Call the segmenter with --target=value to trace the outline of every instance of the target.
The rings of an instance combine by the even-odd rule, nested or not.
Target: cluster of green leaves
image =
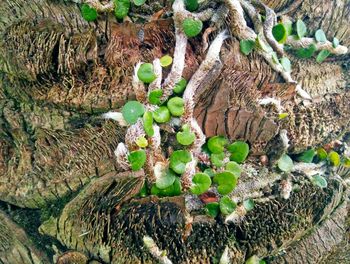
[[[214,218],[218,216],[219,214],[220,213],[225,216],[230,214],[234,212],[237,207],[237,204],[228,196],[226,195],[221,198],[219,202],[214,202],[206,204],[205,209],[207,215]],[[251,199],[247,199],[242,202],[243,207],[244,207],[247,212],[253,210],[255,206],[255,202]]]

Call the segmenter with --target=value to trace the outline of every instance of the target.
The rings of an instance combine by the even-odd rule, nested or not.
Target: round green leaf
[[[334,36],[332,43],[333,47],[336,48],[339,46],[339,40],[335,37]]]
[[[220,205],[220,210],[223,215],[228,215],[232,213],[235,209],[236,207],[236,203],[232,201],[232,199],[227,196],[225,196],[220,199],[219,207]]]
[[[328,154],[328,158],[332,166],[339,166],[340,164],[340,157],[338,153],[334,151],[332,151]]]
[[[272,28],[272,33],[277,42],[282,44],[285,43],[286,40],[288,36],[287,30],[284,24],[280,23],[276,25]]]
[[[195,134],[189,130],[191,129],[189,127],[186,123],[182,128],[183,131],[176,134],[176,138],[178,142],[182,145],[186,146],[192,144],[194,142],[195,138]]]
[[[300,39],[304,37],[306,35],[307,29],[305,24],[302,20],[298,19],[296,23],[296,29],[297,35],[299,38]]]
[[[184,19],[182,26],[184,32],[187,37],[194,37],[198,35],[202,31],[203,25],[202,21],[198,19],[189,18],[185,18],[187,19]]]
[[[137,171],[141,169],[143,167],[146,160],[146,152],[143,150],[138,150],[136,151],[132,151],[128,156],[128,160],[131,166],[131,168],[133,171]]]
[[[187,10],[191,12],[192,12],[198,9],[199,5],[198,0],[185,0],[185,5]]]
[[[316,61],[319,63],[321,63],[331,54],[330,51],[326,50],[321,50],[318,55],[317,54]]]
[[[155,90],[150,91],[148,97],[148,101],[152,104],[156,105],[160,105],[161,103],[160,97],[161,98],[163,94],[163,91],[161,89],[157,89]]]
[[[141,6],[142,5],[147,1],[145,0],[133,0],[133,1],[136,6]]]
[[[225,153],[223,152],[219,153],[212,153],[210,157],[211,162],[214,166],[218,167],[222,167],[223,165],[223,161],[225,157]]]
[[[218,215],[220,210],[219,203],[215,202],[211,203],[206,204],[206,206],[205,207],[207,215],[209,215],[209,216],[214,218]]]
[[[162,67],[167,67],[171,65],[173,61],[172,57],[168,55],[166,55],[161,58],[160,59],[160,63]]]
[[[210,176],[204,173],[196,173],[193,178],[192,180],[193,184],[191,187],[191,192],[194,194],[199,195],[207,191],[211,185],[211,180]]]
[[[243,201],[243,205],[246,210],[246,211],[250,211],[254,208],[255,204],[253,200],[252,199],[248,199]]]
[[[173,97],[168,101],[167,106],[169,110],[172,115],[177,117],[181,116],[184,112],[185,111],[184,106],[184,100],[182,98],[178,97]]]
[[[286,30],[288,36],[291,35],[292,35],[293,28],[292,23],[293,25],[292,21],[288,20],[283,23]]]
[[[87,4],[83,4],[81,8],[81,12],[84,19],[89,22],[96,20],[98,16],[97,10],[95,8],[91,7]]]
[[[161,197],[170,196],[176,196],[181,194],[181,183],[178,177],[176,177],[174,183],[170,186],[164,189],[160,189],[155,185],[153,185],[151,189],[151,193],[152,195],[156,195]]]
[[[240,43],[240,51],[245,55],[249,55],[251,53],[255,46],[255,41],[247,39],[248,40],[241,40]]]
[[[209,175],[210,177],[214,177],[215,176],[215,172],[212,170],[214,169],[208,168],[204,170],[204,173]]]
[[[310,163],[312,163],[313,159],[316,154],[315,150],[314,149],[310,149],[304,152],[299,155],[298,154],[297,160],[301,162]]]
[[[189,152],[185,150],[177,150],[172,153],[170,157],[170,168],[174,171],[179,174],[183,174],[185,171],[186,164],[192,160],[190,152]]]
[[[181,94],[185,89],[187,85],[187,80],[183,78],[181,78],[181,80],[177,83],[176,84],[173,90],[176,94]]]
[[[144,113],[143,118],[143,123],[144,129],[147,135],[151,137],[154,135],[153,122],[153,117],[152,112],[147,111],[147,112]]]
[[[232,172],[228,171],[224,171],[215,175],[213,179],[214,183],[216,183],[218,186],[218,192],[223,195],[229,194],[229,193],[233,191],[233,190],[236,186],[238,177],[235,176]]]
[[[324,148],[321,148],[317,149],[317,155],[319,159],[319,160],[323,160],[327,159],[328,155],[326,150]]]
[[[130,8],[130,0],[114,0],[115,8],[114,12],[117,19],[122,19],[127,16],[128,13]]]
[[[317,174],[318,175],[314,175],[312,178],[312,183],[320,187],[321,188],[326,188],[327,186],[327,182],[325,178],[324,177]]]
[[[239,176],[240,177],[242,170],[239,164],[233,161],[231,161],[227,163],[225,169],[228,171],[232,172],[238,180]]]
[[[168,169],[168,170],[164,172],[161,176],[156,179],[156,187],[160,189],[164,189],[170,186],[174,183],[176,176],[176,175],[173,171]]]
[[[153,117],[156,122],[161,123],[165,123],[169,121],[171,117],[170,113],[167,107],[166,106],[162,106],[153,112]]]
[[[212,153],[216,153],[216,154],[220,153],[224,151],[224,147],[228,144],[228,140],[225,137],[221,136],[214,136],[209,139],[207,144],[209,149]]]
[[[148,84],[149,83],[153,82],[157,77],[154,72],[154,69],[153,64],[149,63],[143,63],[138,70],[137,75],[139,79],[143,82]]]
[[[316,31],[315,34],[315,39],[318,41],[316,42],[320,42],[323,43],[327,41],[326,35],[325,34],[323,30],[321,29],[320,29]]]
[[[279,113],[278,117],[280,121],[281,120],[284,119],[290,115],[287,113]]]
[[[285,154],[284,153],[278,161],[277,165],[280,170],[286,172],[291,172],[292,170],[294,165],[292,159],[287,155]]]
[[[247,157],[249,153],[249,146],[246,142],[240,141],[236,141],[227,147],[228,151],[231,153],[230,160],[238,163],[242,163]]]
[[[139,147],[144,148],[148,146],[148,142],[146,138],[143,136],[141,136],[136,139],[136,143]]]
[[[143,105],[137,101],[129,101],[124,105],[122,109],[122,113],[123,117],[127,123],[131,124],[135,124],[137,121],[139,117],[140,117],[144,114],[145,110]]]
[[[286,72],[291,72],[291,64],[290,60],[286,57],[284,57],[280,59],[280,62],[283,68]]]
[[[301,48],[296,51],[296,55],[300,58],[311,58],[317,49],[316,45],[315,44],[311,44],[306,48]]]

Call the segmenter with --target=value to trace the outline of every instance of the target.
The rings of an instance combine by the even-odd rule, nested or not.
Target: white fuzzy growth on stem
[[[284,109],[281,104],[281,101],[278,99],[271,97],[266,97],[262,99],[257,100],[259,101],[257,102],[261,105],[273,105],[280,114]]]
[[[125,144],[123,143],[119,143],[114,153],[117,159],[117,162],[123,170],[127,170],[131,168],[130,167],[128,160],[128,156],[129,152]]]
[[[136,145],[136,141],[139,137],[144,136],[146,134],[143,127],[143,123],[141,119],[139,118],[137,122],[129,127],[126,133],[125,138],[125,142],[129,148],[130,149],[131,149]]]
[[[114,10],[114,1],[111,1],[106,4],[102,4],[99,0],[85,0],[84,2],[90,6],[96,9],[97,11],[102,12],[110,12]]]
[[[123,117],[122,113],[118,112],[114,112],[110,111],[110,112],[105,113],[101,116],[106,119],[111,119],[117,121],[120,126],[128,126],[128,125],[124,118]]]
[[[219,264],[228,264],[232,263],[230,261],[229,254],[229,250],[228,246],[226,246],[224,251],[220,259],[220,260]]]
[[[159,249],[159,248],[151,237],[147,236],[144,236],[143,239],[144,244],[149,251],[152,255],[155,258],[162,264],[172,264],[172,261],[163,253],[165,252]]]
[[[151,93],[149,92],[157,89],[161,89],[162,73],[162,67],[159,59],[155,59],[153,62],[154,72],[157,77],[156,80],[151,83],[148,88],[148,93]]]
[[[142,62],[138,62],[134,68],[134,72],[132,82],[133,89],[135,93],[136,97],[137,100],[142,103],[145,103],[147,99],[147,95],[144,83],[139,80],[137,73],[139,69],[142,64]]]

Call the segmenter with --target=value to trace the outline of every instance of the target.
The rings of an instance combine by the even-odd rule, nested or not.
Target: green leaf
[[[312,178],[312,183],[316,185],[321,188],[326,188],[327,186],[327,182],[325,178],[324,177],[317,174],[318,175],[314,175]]]
[[[286,57],[284,57],[280,59],[280,62],[283,68],[286,72],[291,72],[291,64],[290,60]]]
[[[218,215],[220,210],[219,203],[215,202],[211,203],[206,204],[206,206],[205,207],[207,215],[209,215],[209,216],[214,218]]]
[[[332,43],[333,47],[336,48],[339,46],[339,40],[335,37],[334,36]]]
[[[243,205],[246,210],[247,211],[251,211],[255,206],[255,204],[253,200],[252,199],[248,199],[243,201]]]
[[[164,189],[172,185],[174,182],[176,178],[176,174],[171,170],[169,169],[163,172],[156,180],[156,187],[160,189]]]
[[[182,26],[184,32],[187,37],[194,37],[201,33],[203,26],[202,20],[190,18],[185,18],[187,19],[184,19]]]
[[[228,171],[224,171],[215,175],[213,179],[214,183],[216,183],[218,186],[218,192],[223,195],[229,194],[229,193],[233,191],[233,190],[236,186],[238,177],[235,176],[232,172]]]
[[[311,58],[317,49],[316,45],[315,44],[311,44],[306,48],[301,48],[296,51],[296,55],[300,58]]]
[[[306,34],[307,33],[307,29],[305,24],[302,20],[298,19],[296,23],[296,29],[297,35],[299,39],[303,38]]]
[[[143,123],[144,129],[147,135],[151,137],[154,135],[153,122],[153,117],[152,112],[148,111],[144,113],[143,118]]]
[[[191,187],[191,192],[194,194],[199,195],[207,191],[211,185],[211,180],[210,176],[204,173],[196,173],[193,178],[192,180],[193,184]]]
[[[117,19],[122,19],[127,16],[128,13],[130,8],[130,0],[114,0],[115,7],[114,12]]]
[[[142,197],[146,197],[148,193],[147,186],[147,185],[145,182],[139,193],[139,196]]]
[[[286,172],[291,172],[292,170],[294,165],[292,160],[287,154],[283,154],[279,160],[278,161],[277,165],[280,170]]]
[[[298,161],[308,163],[312,163],[313,159],[316,154],[315,150],[314,149],[310,149],[300,154],[297,158]]]
[[[181,80],[177,83],[176,84],[173,90],[176,94],[181,94],[185,89],[187,85],[187,80],[183,78],[181,78]]]
[[[323,30],[321,29],[320,29],[316,31],[315,34],[315,38],[317,41],[318,42],[323,43],[327,41],[326,35],[325,34]]]
[[[177,150],[172,153],[170,157],[170,168],[179,174],[183,174],[185,171],[186,164],[192,160],[190,152],[189,152],[185,150]]]
[[[176,177],[174,183],[170,186],[164,189],[160,189],[155,185],[153,185],[151,189],[151,193],[152,195],[156,195],[161,197],[172,196],[176,196],[181,194],[181,183],[178,177]]]
[[[192,12],[198,9],[199,5],[198,0],[185,0],[185,5],[187,10],[191,12]]]
[[[212,170],[214,169],[208,168],[204,170],[204,173],[208,174],[210,177],[214,177],[215,176],[215,172]]]
[[[350,158],[348,157],[344,157],[343,160],[343,165],[348,168],[350,167]]]
[[[132,151],[128,156],[128,160],[131,166],[131,168],[133,171],[137,171],[141,169],[143,167],[146,160],[146,152],[143,150],[138,150],[136,151]]]
[[[141,136],[136,139],[136,143],[139,147],[144,148],[148,146],[148,142],[146,138],[143,136]]]
[[[228,215],[232,213],[235,209],[236,207],[236,203],[232,201],[232,199],[227,196],[223,196],[220,200],[219,204],[221,213],[224,215]]]
[[[225,157],[225,153],[223,152],[219,153],[212,153],[210,157],[211,162],[214,166],[218,167],[222,167],[223,165],[223,161]]]
[[[292,21],[288,20],[283,23],[284,25],[288,36],[292,35],[293,28],[292,24],[293,25]]]
[[[138,70],[137,75],[139,79],[143,82],[148,84],[154,81],[157,77],[154,72],[154,69],[153,64],[149,63],[143,63]]]
[[[190,127],[186,124],[182,126],[182,132],[178,132],[176,135],[176,138],[178,142],[182,145],[186,146],[190,145],[194,142],[195,138],[195,134],[194,133],[190,131]]]
[[[240,51],[245,55],[249,55],[251,53],[255,46],[255,41],[247,39],[248,40],[241,40],[240,43]]]
[[[338,153],[334,151],[331,151],[330,153],[329,151],[328,158],[332,166],[339,166],[340,164],[340,157]]]
[[[156,122],[161,123],[165,123],[169,121],[171,117],[170,112],[166,106],[160,106],[158,109],[153,112],[153,117]]]
[[[133,0],[133,1],[136,6],[141,6],[142,5],[147,1],[145,0]]]
[[[156,105],[160,105],[161,103],[160,97],[161,98],[163,94],[163,91],[160,89],[155,89],[157,90],[153,90],[149,92],[148,99],[149,103]]]
[[[169,110],[172,115],[178,117],[182,115],[185,111],[184,104],[184,100],[182,98],[178,97],[173,97],[168,101],[167,106]]]
[[[137,122],[138,118],[142,116],[144,114],[145,110],[143,105],[137,101],[129,101],[124,105],[122,109],[122,113],[123,117],[128,124],[134,124]]]
[[[279,113],[278,117],[280,121],[281,120],[284,119],[290,115],[287,113]]]
[[[272,28],[272,33],[276,41],[281,44],[285,43],[286,39],[287,41],[288,34],[287,30],[284,24],[280,23],[276,25]]]
[[[323,148],[318,148],[317,151],[318,158],[321,160],[323,160],[327,159],[328,155],[326,150]]]
[[[249,153],[249,146],[246,142],[240,141],[236,141],[227,147],[228,151],[231,153],[230,160],[238,163],[242,163],[247,157]]]
[[[319,63],[321,63],[331,54],[330,51],[326,50],[321,50],[318,55],[317,54],[316,61]]]
[[[254,255],[250,257],[246,260],[245,264],[259,264],[260,260],[260,258],[258,256]]]
[[[239,164],[233,161],[231,161],[227,163],[225,169],[228,171],[232,172],[238,180],[239,176],[240,177],[242,170]]]
[[[220,153],[224,151],[224,147],[228,144],[228,139],[222,136],[214,136],[209,139],[207,144],[208,148],[212,153],[216,153],[216,154]]]
[[[161,58],[160,59],[160,63],[162,67],[167,67],[171,65],[173,61],[172,57],[168,55],[166,55]]]
[[[96,20],[98,16],[97,10],[95,8],[91,7],[87,4],[83,4],[81,8],[82,17],[87,21],[90,22]]]

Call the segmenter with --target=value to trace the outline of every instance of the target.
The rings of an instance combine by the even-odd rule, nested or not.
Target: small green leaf
[[[183,131],[176,134],[176,138],[178,142],[182,145],[186,146],[190,145],[194,142],[195,138],[195,134],[194,133],[190,131],[190,128],[186,123],[182,128]]]
[[[220,210],[219,203],[215,202],[211,203],[206,204],[206,206],[205,207],[207,215],[209,215],[209,216],[214,218],[218,215]]]
[[[343,165],[348,168],[350,168],[350,158],[348,157],[344,157],[343,160]]]
[[[147,112],[144,113],[143,118],[143,123],[144,129],[147,135],[151,137],[154,135],[153,122],[153,117],[152,112],[147,111]]]
[[[326,188],[327,186],[327,182],[325,178],[324,177],[317,174],[318,175],[314,175],[312,178],[312,183],[320,187],[321,188]]]
[[[215,176],[215,172],[212,170],[214,169],[208,168],[204,170],[204,173],[208,174],[210,177],[214,177]]]
[[[255,41],[247,39],[248,40],[241,40],[240,43],[240,51],[245,55],[249,55],[251,53],[255,46]]]
[[[317,54],[316,61],[319,63],[321,63],[331,54],[330,51],[326,50],[321,50],[318,55]]]
[[[149,103],[156,105],[160,105],[161,103],[160,97],[161,98],[163,94],[163,91],[160,89],[155,89],[157,90],[153,90],[149,92],[148,99]]]
[[[148,146],[148,142],[146,138],[143,136],[141,136],[136,139],[136,143],[139,147],[144,148]]]
[[[300,154],[297,158],[298,161],[308,163],[312,163],[313,159],[316,154],[315,150],[314,149],[310,149]]]
[[[228,171],[224,171],[215,175],[213,179],[214,183],[216,183],[218,186],[218,192],[223,195],[229,194],[229,193],[233,191],[233,190],[236,186],[238,177],[235,176],[232,172]]]
[[[319,160],[323,160],[327,159],[328,155],[326,150],[323,148],[318,148],[317,151],[317,153]]]
[[[140,117],[144,114],[145,110],[143,105],[137,101],[129,101],[124,105],[122,109],[122,113],[123,117],[127,123],[131,124],[135,124],[137,121],[139,117]]]
[[[172,153],[170,157],[170,168],[179,174],[183,174],[185,171],[186,164],[192,160],[190,152],[189,152],[185,150],[177,150]]]
[[[284,119],[290,115],[287,113],[279,113],[278,117],[280,121],[281,120]]]
[[[223,196],[220,200],[219,204],[221,213],[224,215],[228,215],[232,213],[235,209],[236,207],[236,203],[232,201],[232,199],[227,196]]]
[[[138,78],[143,82],[148,84],[154,81],[157,77],[154,72],[154,69],[153,64],[149,63],[143,63],[138,70],[137,73]]]
[[[81,12],[84,19],[89,22],[96,20],[98,16],[97,10],[95,8],[91,7],[87,4],[83,4],[81,8]]]
[[[288,36],[287,30],[284,24],[280,23],[276,25],[272,28],[272,33],[276,41],[281,44],[285,43],[286,40]]]
[[[138,150],[136,151],[132,151],[128,156],[128,160],[131,165],[131,169],[134,171],[138,171],[139,170],[143,167],[146,160],[146,152],[143,150]]]
[[[198,9],[199,5],[198,0],[185,0],[185,5],[187,10],[191,12],[196,11]]]
[[[154,184],[151,189],[151,193],[152,195],[156,195],[161,197],[172,196],[176,196],[181,194],[181,183],[178,177],[176,177],[174,183],[170,186],[164,189],[160,189]]]
[[[240,177],[242,170],[239,164],[233,161],[231,161],[227,163],[225,169],[228,171],[232,172],[238,180],[239,176]]]
[[[166,55],[161,58],[160,59],[160,63],[162,67],[167,67],[171,65],[173,61],[172,57],[168,55]]]
[[[172,115],[177,117],[181,116],[184,112],[185,111],[184,106],[184,100],[182,98],[178,97],[173,97],[168,101],[167,106],[169,110]]]
[[[240,141],[236,141],[227,147],[228,151],[231,153],[230,160],[238,163],[242,163],[247,157],[249,153],[249,146],[246,142]]]
[[[277,165],[280,170],[286,172],[291,172],[292,170],[294,165],[292,160],[287,154],[283,154],[279,160],[278,161]]]
[[[216,153],[216,154],[220,153],[224,151],[224,147],[228,144],[228,140],[225,137],[221,136],[214,136],[209,139],[207,144],[208,148],[212,153]]]
[[[122,19],[127,16],[128,13],[130,8],[130,0],[114,0],[115,9],[114,10],[115,15],[117,19]]]
[[[203,26],[202,20],[190,18],[185,18],[187,19],[184,19],[182,26],[184,32],[187,37],[194,37],[201,33]]]
[[[133,1],[135,5],[135,6],[139,6],[143,5],[146,1],[147,0],[133,0]]]
[[[306,34],[307,33],[307,29],[305,24],[302,20],[298,19],[296,23],[296,29],[297,35],[299,38],[299,39],[303,38]]]
[[[338,153],[334,151],[331,151],[330,153],[329,151],[328,158],[332,166],[339,166],[340,164],[340,157]]]
[[[153,117],[156,122],[161,123],[165,123],[169,121],[171,117],[169,109],[165,106],[160,106],[158,109],[153,112]]]
[[[246,260],[245,264],[260,264],[259,261],[260,263],[260,258],[258,256],[254,255],[250,257]]]
[[[255,206],[255,204],[253,200],[252,199],[248,199],[243,201],[243,205],[246,210],[247,211],[251,211]]]
[[[332,43],[333,47],[336,48],[339,46],[339,40],[335,37],[334,36]]]
[[[288,36],[292,35],[293,28],[292,24],[293,25],[292,21],[288,20],[283,23],[284,25]]]
[[[296,51],[296,55],[300,58],[311,58],[317,49],[316,45],[312,43],[313,44],[311,44],[306,48],[301,48]]]
[[[327,41],[326,35],[325,34],[323,30],[321,29],[320,29],[316,31],[315,34],[315,38],[317,41],[318,42],[323,43]]]
[[[223,165],[223,161],[225,157],[225,153],[223,152],[219,153],[212,153],[210,157],[211,162],[214,166],[218,167],[222,167]]]
[[[291,64],[290,60],[286,57],[284,57],[280,59],[280,62],[283,68],[286,72],[291,72]]]
[[[183,78],[181,78],[181,80],[177,83],[176,84],[173,90],[176,94],[181,94],[185,89],[187,85],[187,80]]]
[[[194,194],[199,195],[207,191],[209,188],[211,184],[211,180],[210,176],[204,173],[196,173],[193,178],[192,180],[193,184],[191,188],[191,192]]]
[[[176,176],[176,174],[171,170],[169,169],[163,172],[156,180],[156,187],[160,189],[164,189],[170,186],[174,183]]]

